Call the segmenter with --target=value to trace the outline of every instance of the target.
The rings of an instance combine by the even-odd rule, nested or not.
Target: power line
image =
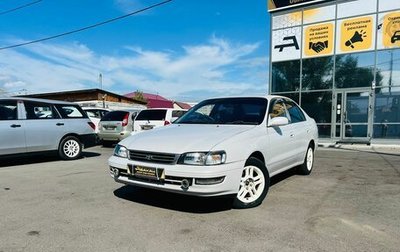
[[[9,46],[1,47],[0,46],[0,50],[2,50],[19,47],[35,43],[41,42],[52,39],[76,33],[93,28],[125,18],[151,9],[165,4],[174,0],[165,0],[167,1],[160,2],[158,3],[124,15],[104,21],[88,26],[74,30],[55,35],[48,37],[40,39],[22,43]]]
[[[17,10],[25,8],[38,3],[42,1],[43,0],[38,0],[36,1],[30,2],[20,6],[16,7],[12,9],[7,10],[2,12],[0,12],[0,15],[2,15],[12,12],[17,11]]]

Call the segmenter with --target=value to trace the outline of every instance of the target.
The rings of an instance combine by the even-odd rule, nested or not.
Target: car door
[[[292,147],[295,152],[296,159],[295,162],[300,163],[304,161],[305,154],[309,143],[309,133],[311,129],[309,124],[306,120],[306,118],[304,114],[296,103],[288,99],[285,99],[285,106],[289,114],[290,118],[290,122],[292,130],[291,134],[293,143],[293,147]]]
[[[293,164],[296,158],[296,155],[293,138],[293,128],[291,124],[279,126],[268,126],[267,128],[268,142],[267,165],[272,174],[280,170],[287,168]],[[268,113],[268,121],[275,117],[286,117],[290,121],[289,113],[286,109],[284,100],[279,98],[271,100]]]
[[[22,153],[26,152],[24,121],[19,119],[18,114],[19,106],[22,102],[15,100],[0,100],[0,155],[14,154],[18,153]]]
[[[58,145],[62,137],[66,132],[65,128],[65,124],[63,120],[52,104],[48,103],[39,102],[33,101],[25,101],[24,106],[26,114],[26,125],[25,129],[26,135],[26,144],[27,152],[45,151],[58,149]]]

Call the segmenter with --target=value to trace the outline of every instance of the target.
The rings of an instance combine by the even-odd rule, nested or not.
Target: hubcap
[[[242,174],[239,190],[237,197],[239,200],[245,203],[250,203],[255,201],[260,197],[264,190],[265,184],[265,180],[264,175],[261,170],[258,167],[254,166],[246,166],[243,171]]]
[[[71,158],[76,156],[78,155],[80,150],[80,146],[78,142],[74,140],[67,140],[69,141],[65,142],[63,149],[64,153],[66,156]]]
[[[312,148],[309,148],[307,154],[307,160],[306,162],[308,171],[309,170],[311,170],[313,165],[313,152]]]

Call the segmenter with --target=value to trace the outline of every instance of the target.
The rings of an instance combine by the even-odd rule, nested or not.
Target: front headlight
[[[128,158],[128,152],[127,148],[121,145],[117,144],[114,150],[114,155],[120,157],[124,158]]]
[[[217,152],[195,152],[182,154],[178,162],[179,164],[196,165],[217,165],[225,163],[226,159],[226,153],[223,151],[219,151]]]

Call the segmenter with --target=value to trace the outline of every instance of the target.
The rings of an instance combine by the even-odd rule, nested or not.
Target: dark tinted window
[[[59,118],[59,116],[52,105],[47,103],[34,102],[30,101],[24,101],[24,104],[26,112],[26,118],[29,119],[48,119]]]
[[[130,113],[126,111],[112,111],[108,113],[100,120],[103,121],[123,121],[124,117],[128,114]]]
[[[17,118],[17,101],[12,100],[6,101],[8,100],[2,100],[4,101],[0,101],[0,120],[16,120]]]
[[[166,114],[166,110],[142,110],[138,115],[135,120],[165,120]]]
[[[310,117],[314,118],[317,123],[331,123],[332,103],[332,92],[310,92],[308,93],[302,93],[302,101],[301,106],[304,110]]]
[[[291,121],[289,122],[294,123],[301,122],[306,120],[304,115],[300,108],[293,102],[288,100],[285,101],[286,108],[289,113]]]

